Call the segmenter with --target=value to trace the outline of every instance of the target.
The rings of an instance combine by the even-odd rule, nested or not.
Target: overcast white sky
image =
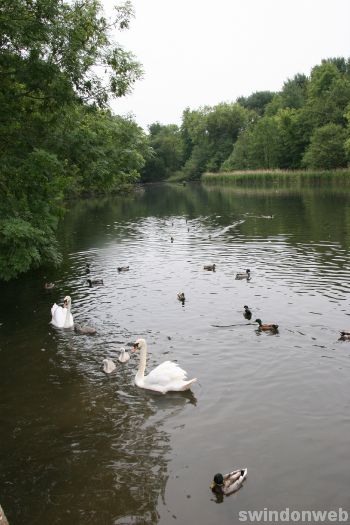
[[[221,102],[234,102],[240,95],[247,96],[256,91],[265,90],[277,91],[281,89],[284,81],[298,73],[309,74],[312,67],[325,58],[337,56],[350,57],[350,0],[211,0],[132,0],[136,15],[129,30],[117,34],[117,40],[127,50],[132,51],[143,65],[145,77],[136,83],[133,94],[113,102],[112,109],[119,114],[133,113],[137,123],[146,129],[153,122],[180,124],[183,110],[187,107],[195,109],[205,105],[212,106]],[[111,0],[102,0],[108,13],[115,2]]]

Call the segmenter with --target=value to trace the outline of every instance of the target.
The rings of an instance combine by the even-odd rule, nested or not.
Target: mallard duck
[[[148,375],[144,376],[147,358],[147,345],[145,339],[138,339],[133,346],[133,351],[140,350],[140,361],[138,371],[135,378],[135,383],[138,387],[154,391],[165,394],[170,391],[184,391],[190,389],[192,384],[198,380],[195,378],[187,381],[187,372],[181,368],[178,364],[170,361],[165,361],[152,370]]]
[[[89,287],[91,287],[95,285],[102,285],[104,284],[103,279],[87,279],[87,281],[89,285]]]
[[[211,484],[211,489],[215,494],[222,495],[228,495],[233,493],[237,491],[242,485],[247,475],[247,468],[236,470],[225,475],[219,473],[215,475]]]
[[[203,269],[204,267],[204,269],[210,271],[214,271],[215,273],[216,265],[215,263],[211,265],[204,265]]]
[[[251,311],[247,305],[244,305],[244,312],[243,314],[246,319],[250,320],[252,316],[252,312]]]
[[[102,371],[108,374],[113,372],[116,368],[116,366],[112,359],[108,359],[107,358],[103,360],[102,365]]]
[[[250,273],[250,269],[246,269],[246,271],[244,272],[236,273],[235,279],[238,280],[245,279],[249,280],[251,278]]]
[[[95,335],[97,331],[95,328],[88,326],[81,326],[80,324],[76,323],[74,325],[74,329],[76,333],[87,335]]]
[[[48,290],[52,290],[55,286],[55,284],[51,282],[47,283],[45,283],[44,286],[45,289]]]
[[[90,273],[90,264],[88,263],[86,263],[85,271],[86,273]]]
[[[118,272],[124,272],[129,271],[129,266],[120,266],[122,267],[117,267]]]
[[[120,350],[120,354],[118,358],[118,361],[122,363],[127,363],[125,362],[129,361],[130,357],[129,353],[124,349],[126,348],[121,348]]]
[[[185,296],[184,292],[178,292],[177,295],[178,300],[182,302],[183,304],[185,301]]]
[[[340,334],[341,334],[339,340],[344,340],[342,341],[350,340],[350,331],[341,331]]]
[[[263,324],[261,320],[260,319],[256,319],[255,322],[257,322],[259,326],[258,329],[264,331],[277,331],[278,329],[278,325],[276,324]]]

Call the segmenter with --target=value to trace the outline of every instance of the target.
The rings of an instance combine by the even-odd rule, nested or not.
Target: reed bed
[[[329,183],[330,184],[337,184],[342,183],[350,185],[350,169],[341,169],[337,170],[325,170],[321,171],[311,170],[244,170],[228,172],[214,173],[207,172],[202,175],[201,182],[210,184],[214,183],[244,185],[272,185],[270,184],[279,185],[300,184],[300,185]]]

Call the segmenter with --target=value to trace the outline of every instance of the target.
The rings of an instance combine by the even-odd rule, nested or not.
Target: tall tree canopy
[[[115,8],[115,20],[109,21],[104,15],[101,4],[98,0],[78,0],[70,2],[61,0],[1,0],[0,8],[0,279],[8,279],[46,262],[58,262],[60,258],[54,233],[63,209],[62,203],[67,192],[113,191],[136,179],[148,153],[145,134],[135,123],[112,115],[107,109],[110,97],[120,97],[127,93],[142,74],[141,65],[111,37],[116,31],[128,28],[133,11],[129,1]]]
[[[184,152],[184,143],[178,125],[162,125],[159,123],[153,123],[149,128],[149,145],[152,149],[153,153],[146,163],[142,171],[142,181],[146,182],[152,180],[162,180],[168,178],[179,170],[183,164]]]

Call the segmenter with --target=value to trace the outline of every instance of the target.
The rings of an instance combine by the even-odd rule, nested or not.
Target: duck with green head
[[[262,323],[261,319],[256,319],[255,322],[257,322],[259,326],[258,327],[259,330],[264,331],[278,331],[278,325],[276,324],[270,324]]]
[[[251,273],[250,269],[246,269],[246,271],[244,272],[240,272],[236,273],[235,279],[238,280],[246,279],[249,280],[251,279],[250,271]]]
[[[242,485],[247,475],[247,468],[246,468],[233,471],[225,475],[219,473],[215,475],[212,482],[210,487],[213,492],[218,495],[228,495],[233,493],[237,491]]]

